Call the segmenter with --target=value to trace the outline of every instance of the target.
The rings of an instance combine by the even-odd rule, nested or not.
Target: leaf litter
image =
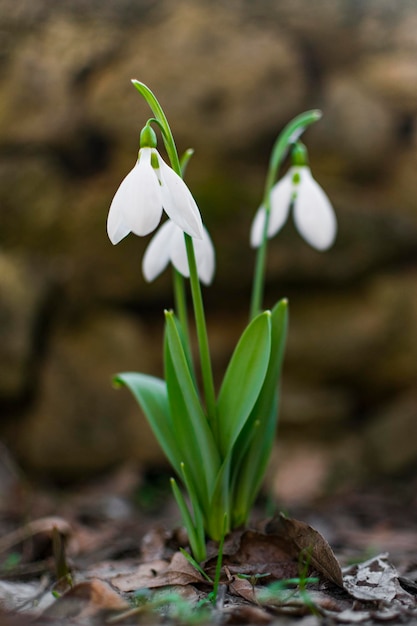
[[[19,626],[27,623],[36,626],[92,626],[172,623],[261,624],[294,624],[304,626],[323,624],[403,624],[417,622],[417,545],[409,565],[410,575],[403,567],[401,574],[384,552],[342,567],[322,533],[306,522],[278,515],[251,528],[233,532],[226,538],[216,604],[210,602],[215,574],[218,547],[213,541],[208,544],[208,558],[202,565],[205,576],[194,567],[181,550],[188,547],[183,529],[168,530],[173,512],[168,510],[165,526],[155,523],[154,516],[145,517],[130,505],[132,480],[124,480],[103,484],[91,499],[91,489],[83,500],[79,490],[75,500],[63,503],[61,498],[55,509],[44,495],[36,505],[36,496],[32,497],[33,510],[43,514],[23,524],[18,521],[28,518],[28,511],[21,508],[25,497],[10,498],[8,510],[3,504],[0,517],[0,626]],[[109,498],[119,497],[126,505],[122,516],[109,515],[93,505],[104,500],[109,488],[115,490]],[[343,529],[338,536],[334,531],[329,533],[340,552]],[[356,527],[352,521],[350,532]]]

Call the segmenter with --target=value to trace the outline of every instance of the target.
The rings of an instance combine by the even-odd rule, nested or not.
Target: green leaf
[[[179,546],[179,550],[187,560],[209,583],[213,583],[213,580],[207,574],[197,561],[183,548]]]
[[[280,375],[284,356],[288,324],[288,303],[285,299],[278,302],[271,314],[271,354],[267,372],[263,386],[252,412],[237,444],[233,467],[234,474],[232,480],[234,495],[234,516],[233,524],[241,524],[246,523],[249,511],[255,499],[262,482],[270,456],[275,436],[278,413],[278,392]],[[244,457],[239,451],[245,450]]]
[[[266,311],[255,318],[244,331],[233,354],[224,378],[219,395],[217,407],[218,413],[219,436],[222,453],[225,458],[236,441],[252,410],[263,384],[269,363],[271,344],[271,328],[270,321],[271,313]]]
[[[202,499],[200,503],[203,509],[207,510],[209,499],[208,495],[215,480],[220,464],[220,459],[213,435],[202,407],[189,367],[175,320],[172,313],[166,313],[166,331],[164,348],[165,364],[165,375],[167,386],[169,403],[175,434],[182,453],[182,459],[187,467],[187,471],[192,478],[196,491]]]
[[[191,549],[194,557],[199,562],[206,560],[206,548],[205,541],[201,541],[199,538],[199,533],[196,529],[190,513],[182,493],[177,484],[174,478],[171,478],[171,485],[176,502],[181,514],[183,522],[186,528]]]
[[[184,484],[188,493],[189,499],[193,508],[194,520],[194,524],[197,540],[201,544],[205,544],[205,519],[199,503],[199,499],[195,490],[194,483],[191,476],[189,474],[188,469],[183,462],[181,465],[182,476]]]
[[[196,377],[190,347],[189,342],[187,338],[187,330],[183,326],[178,318],[175,314],[171,313],[177,329],[178,333],[184,352],[187,362],[188,366],[195,388],[197,389]]]
[[[231,471],[232,451],[230,451],[219,470],[215,483],[214,482],[206,524],[207,532],[210,537],[216,541],[220,541],[225,531],[224,524],[224,516],[226,515],[229,525],[231,520],[230,510],[231,502],[231,492],[230,479]],[[226,531],[229,532],[230,526]]]
[[[171,464],[177,473],[181,472],[180,466],[182,460],[170,413],[168,399],[167,389],[165,381],[155,377],[144,374],[132,372],[125,372],[117,374],[114,378],[114,383],[124,385],[129,388],[142,409],[157,440]]]

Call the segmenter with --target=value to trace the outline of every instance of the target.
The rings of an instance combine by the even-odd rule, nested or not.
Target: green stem
[[[197,271],[193,242],[191,237],[184,233],[185,241],[190,272],[190,281],[194,310],[198,343],[200,356],[201,370],[206,406],[207,415],[213,429],[214,434],[216,434],[216,403],[214,385],[206,324],[205,315],[200,284]]]
[[[219,544],[215,573],[212,595],[213,599],[213,604],[216,605],[219,586],[222,566],[223,562],[223,554],[224,544],[228,522],[227,513],[225,513],[223,519],[223,526],[221,538]]]
[[[159,123],[162,130],[162,136],[164,143],[172,168],[178,175],[182,176],[180,163],[175,143],[169,124],[162,108],[153,92],[144,84],[137,80],[134,79],[131,81],[134,86],[144,98],[153,112],[155,117]]]
[[[186,340],[187,346],[190,346],[190,344],[187,308],[184,277],[173,267],[173,284],[175,307],[176,312]],[[191,358],[191,354],[187,355]]]
[[[317,121],[321,118],[321,112],[318,110],[311,110],[299,115],[289,122],[277,138],[272,150],[265,186],[262,204],[265,209],[265,220],[262,241],[258,249],[255,263],[254,278],[250,309],[250,319],[253,319],[261,310],[261,306],[263,295],[265,274],[267,243],[267,234],[271,209],[270,197],[272,188],[275,183],[278,172],[287,154],[288,149],[291,144],[296,142],[309,125]]]
[[[206,405],[207,416],[214,428],[216,421],[216,405],[213,379],[206,324],[201,291],[198,275],[192,238],[184,233],[190,274],[190,280],[199,349],[201,368]],[[161,129],[164,143],[172,168],[179,176],[183,177],[182,169],[175,143],[169,124],[163,110],[153,92],[144,84],[136,80],[131,80],[134,86],[144,98],[150,107]],[[187,151],[183,158],[183,164],[184,170],[192,153]],[[179,285],[176,285],[178,292],[176,296],[181,300]]]
[[[192,364],[191,345],[189,330],[187,308],[187,302],[184,277],[173,267],[173,283],[174,291],[175,309],[177,313],[180,324],[183,330],[188,351],[188,356],[190,364]],[[181,175],[184,177],[185,171],[189,161],[193,153],[193,149],[188,149],[182,156],[180,160]]]

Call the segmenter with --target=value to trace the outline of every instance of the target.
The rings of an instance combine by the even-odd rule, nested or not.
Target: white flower
[[[178,271],[185,277],[189,277],[189,268],[183,231],[171,220],[167,220],[158,230],[150,242],[146,250],[143,258],[142,269],[145,279],[150,282],[156,278],[167,266],[171,262]],[[201,239],[193,239],[197,270],[200,281],[207,285],[211,283],[214,274],[215,266],[215,255],[214,248],[206,228],[203,225],[203,235]]]
[[[151,147],[142,147],[139,152],[138,161],[122,182],[117,191],[110,206],[107,223],[108,236],[113,244],[117,244],[132,231],[135,235],[143,236],[149,234],[158,226],[164,209],[167,214],[181,229],[192,237],[201,238],[203,234],[201,217],[198,208],[190,191],[184,182],[163,160],[156,149]]]
[[[296,228],[305,240],[313,247],[319,250],[324,250],[330,247],[335,239],[337,228],[336,218],[331,204],[326,194],[313,178],[309,166],[292,166],[287,173],[273,188],[271,192],[271,209],[267,237],[271,238],[280,230],[287,220],[292,202],[293,204],[293,217]],[[251,245],[256,248],[261,244],[265,220],[265,209],[262,205],[255,216],[251,230]]]

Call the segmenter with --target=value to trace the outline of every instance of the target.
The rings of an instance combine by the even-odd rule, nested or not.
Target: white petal
[[[191,236],[197,238],[201,238],[203,233],[201,215],[193,197],[187,186],[181,178],[164,162],[162,158],[158,155],[160,167],[160,179],[162,184],[161,188],[163,205],[164,209],[170,218],[185,232]]]
[[[291,167],[286,174],[272,189],[271,194],[271,211],[268,229],[268,237],[270,238],[277,234],[286,222],[289,213],[294,186],[292,181],[294,173],[299,169]]]
[[[117,244],[122,239],[130,233],[131,229],[125,217],[124,212],[126,205],[128,204],[130,195],[129,190],[133,180],[134,179],[133,174],[137,166],[137,162],[134,167],[124,179],[117,190],[110,207],[107,222],[107,230],[109,238],[113,244]]]
[[[287,219],[290,210],[291,200],[293,190],[292,179],[294,173],[294,169],[290,168],[286,175],[271,189],[271,209],[268,226],[267,237],[270,238],[277,234],[284,224]],[[250,242],[252,247],[259,247],[262,241],[265,222],[265,207],[261,206],[256,213],[251,227]]]
[[[171,241],[175,229],[177,228],[174,223],[169,220],[167,220],[158,230],[151,240],[146,249],[142,262],[142,271],[145,278],[149,282],[153,281],[167,266],[170,260]]]
[[[120,210],[120,203],[113,200],[108,214],[107,223],[107,231],[110,241],[115,245],[118,243],[131,232],[130,229],[125,222],[122,214]]]
[[[251,226],[250,237],[250,245],[255,248],[260,246],[262,241],[263,234],[265,221],[265,207],[261,206],[256,213]]]
[[[184,231],[175,224],[174,223],[175,228],[174,228],[170,244],[170,258],[172,263],[179,273],[180,272],[184,277],[189,278],[189,268],[185,242],[184,235]]]
[[[314,180],[308,167],[300,168],[301,179],[298,193],[294,207],[294,221],[298,230],[305,240],[313,247],[319,250],[324,250],[330,247],[333,243],[335,239],[337,230],[337,223],[333,208],[327,196],[315,180]]]
[[[141,148],[139,156],[139,160],[125,181],[130,177],[126,189],[126,202],[123,212],[127,223],[135,234],[141,236],[147,235],[155,229],[159,223],[162,215],[162,197],[160,185],[154,169],[151,164],[152,148]]]
[[[203,225],[203,237],[200,239],[193,238],[193,242],[198,276],[200,281],[207,285],[211,283],[214,275],[215,265],[215,253],[213,244],[207,231]],[[188,278],[190,274],[187,254],[183,231],[179,228],[175,226],[175,232],[172,237],[170,250],[171,260],[174,266],[183,276]]]
[[[200,281],[206,285],[210,285],[214,277],[215,265],[215,252],[213,244],[206,228],[203,225],[203,235],[202,239],[193,239],[198,274]]]

